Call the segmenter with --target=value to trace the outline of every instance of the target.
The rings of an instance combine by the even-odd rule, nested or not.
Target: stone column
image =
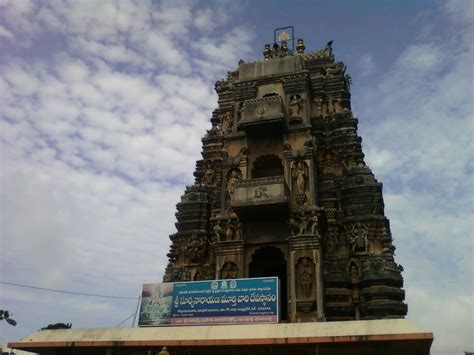
[[[216,258],[216,279],[222,278],[221,271],[224,265],[228,262],[234,263],[237,267],[238,271],[235,278],[244,278],[244,241],[225,241],[223,242],[217,242],[214,247]]]
[[[291,318],[292,322],[312,321],[322,321],[325,319],[324,312],[324,299],[322,257],[322,241],[323,230],[322,226],[326,226],[323,210],[314,208],[305,211],[295,218],[295,220],[308,220],[313,221],[315,227],[313,228],[311,223],[310,228],[294,230],[294,235],[288,238],[290,253],[291,314]]]

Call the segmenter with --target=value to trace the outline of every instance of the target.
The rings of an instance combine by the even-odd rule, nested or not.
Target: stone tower
[[[236,70],[228,72],[227,79],[216,82],[215,89],[218,94],[218,106],[211,118],[212,127],[203,138],[203,159],[197,162],[194,185],[188,186],[177,207],[177,233],[172,235],[168,266],[164,278],[164,282],[272,276],[280,277],[281,320],[295,322],[395,318],[406,316],[407,308],[404,299],[402,267],[394,262],[394,248],[388,220],[384,214],[382,187],[365,163],[357,128],[358,121],[351,112],[350,78],[343,63],[335,61],[331,41],[323,49],[305,54],[304,40],[297,40],[296,51],[290,50],[286,42],[264,46],[264,60],[247,63],[241,60]]]

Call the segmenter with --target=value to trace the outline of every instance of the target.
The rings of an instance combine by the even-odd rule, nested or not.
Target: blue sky
[[[472,1],[182,1],[117,1],[0,1],[0,118],[1,280],[56,289],[134,297],[139,295],[142,283],[160,281],[166,262],[170,234],[174,233],[175,206],[186,185],[192,184],[195,161],[200,158],[201,137],[210,126],[209,119],[217,103],[213,82],[226,76],[242,57],[246,61],[260,59],[263,45],[272,41],[274,28],[295,25],[295,35],[304,39],[307,51],[319,49],[332,39],[336,59],[344,61],[353,79],[352,101],[367,162],[384,186],[384,199],[397,249],[396,261],[403,265],[409,319],[422,329],[436,333],[432,354],[460,354],[464,350],[474,350],[473,335],[473,106],[472,40],[473,8]],[[17,339],[49,323],[72,322],[74,327],[114,327],[135,311],[136,301],[105,299],[50,293],[0,285],[0,306],[13,312],[18,327],[0,324],[1,342]]]

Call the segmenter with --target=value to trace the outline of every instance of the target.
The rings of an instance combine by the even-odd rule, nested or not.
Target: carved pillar
[[[313,209],[300,212],[300,214],[291,218],[290,226],[293,233],[288,239],[290,251],[291,318],[292,322],[311,321],[321,321],[325,319],[324,310],[322,264],[322,251],[321,242],[322,236],[325,231],[322,227],[325,227],[325,223],[323,211],[318,209]]]
[[[319,206],[319,201],[317,187],[317,165],[315,160],[313,156],[312,158],[309,162],[309,167],[311,174],[310,172],[309,181],[310,192],[311,198],[311,205]]]
[[[216,279],[225,278],[243,278],[244,276],[244,241],[225,241],[223,242],[217,242],[214,247],[216,258]],[[236,269],[230,270],[226,266],[231,265],[235,263]],[[223,270],[227,272],[222,275]],[[232,271],[232,275],[229,274],[229,271]]]
[[[300,235],[289,237],[291,270],[291,316],[292,322],[309,321],[315,321],[324,319],[322,275],[321,260],[321,250],[320,237],[313,235]]]

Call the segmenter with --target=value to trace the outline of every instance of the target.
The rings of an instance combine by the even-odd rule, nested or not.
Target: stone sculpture
[[[302,295],[304,298],[308,298],[311,296],[311,292],[313,283],[313,272],[312,261],[309,257],[304,257],[300,262],[298,269],[299,280],[302,291]]]
[[[233,201],[235,197],[236,187],[237,182],[242,179],[242,174],[240,170],[238,169],[232,169],[229,176],[227,184],[227,188],[230,198],[231,201]]]

